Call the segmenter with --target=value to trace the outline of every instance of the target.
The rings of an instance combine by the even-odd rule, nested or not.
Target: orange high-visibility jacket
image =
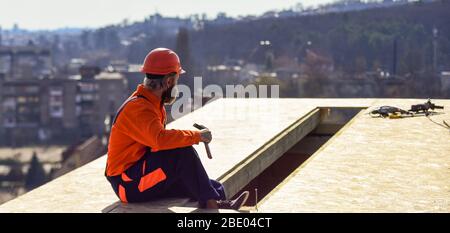
[[[140,95],[146,98],[138,98],[126,104],[115,123],[112,127],[109,141],[106,176],[115,176],[121,174],[130,167],[144,155],[148,146],[154,151],[171,149],[189,146],[200,143],[200,135],[199,131],[183,130],[165,130],[166,113],[160,99],[150,91],[146,89],[141,83],[131,97]]]

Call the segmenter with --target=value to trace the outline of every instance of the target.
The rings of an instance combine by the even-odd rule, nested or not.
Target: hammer
[[[209,159],[212,159],[212,157],[208,143],[204,142],[205,147],[207,154],[207,155]],[[202,125],[200,125],[196,123],[195,122],[193,126],[198,129],[200,130],[207,129],[208,129],[208,128]]]

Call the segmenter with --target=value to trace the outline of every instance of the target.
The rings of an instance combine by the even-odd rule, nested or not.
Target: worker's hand
[[[204,130],[200,130],[200,134],[201,138],[200,141],[203,142],[207,143],[211,142],[212,138],[212,135],[210,131],[208,130],[210,129],[202,129]]]

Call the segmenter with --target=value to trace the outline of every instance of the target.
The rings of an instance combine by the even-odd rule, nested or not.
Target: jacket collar
[[[152,93],[151,91],[145,88],[143,84],[139,84],[136,90],[132,95],[133,96],[141,95],[148,99],[150,102],[157,106],[160,106],[161,104],[161,98]]]

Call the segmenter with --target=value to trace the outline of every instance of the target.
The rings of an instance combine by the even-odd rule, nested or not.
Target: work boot
[[[221,200],[217,202],[219,209],[230,209],[239,210],[246,202],[249,196],[249,192],[247,191],[245,191],[235,199],[233,200]]]

